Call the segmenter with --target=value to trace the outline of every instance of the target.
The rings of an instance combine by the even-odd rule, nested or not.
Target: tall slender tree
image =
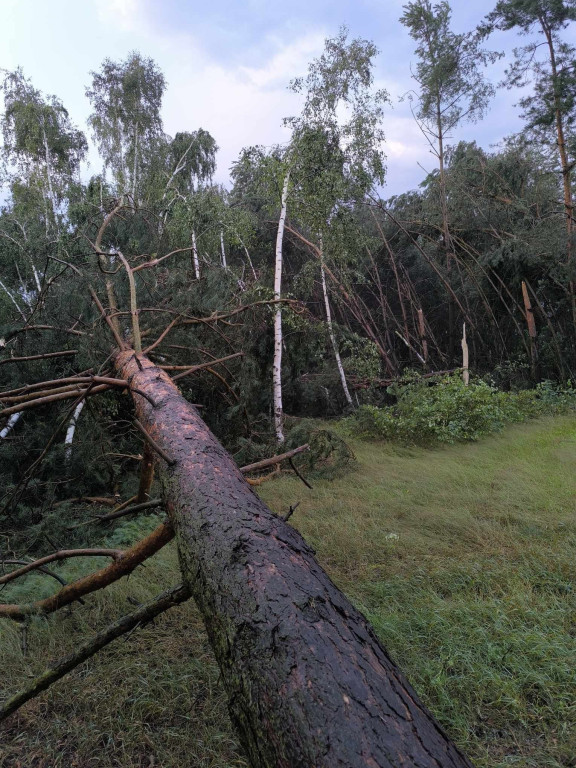
[[[412,75],[418,86],[418,91],[409,93],[407,98],[415,100],[414,116],[438,164],[438,185],[445,264],[447,272],[451,271],[454,247],[451,236],[448,212],[445,170],[447,143],[454,128],[466,121],[476,121],[483,116],[495,88],[484,78],[482,68],[495,61],[499,54],[484,50],[481,46],[483,35],[477,32],[456,33],[451,30],[451,9],[449,3],[445,0],[434,5],[428,0],[415,0],[404,6],[404,13],[400,20],[408,29],[411,36],[417,43],[416,52],[418,59]],[[449,350],[451,357],[455,351],[455,306],[453,298],[449,295]]]
[[[294,205],[298,218],[317,242],[320,259],[320,275],[328,330],[343,391],[348,404],[353,404],[347,383],[331,313],[325,267],[327,246],[334,246],[329,237],[331,224],[341,208],[348,208],[361,201],[374,185],[383,183],[385,171],[383,147],[384,135],[382,128],[383,106],[388,99],[387,92],[373,89],[374,59],[378,51],[371,41],[360,39],[348,40],[348,30],[343,26],[335,38],[326,40],[324,53],[311,63],[305,77],[295,79],[291,84],[291,89],[306,96],[301,114],[286,121],[293,129],[292,144],[296,149],[294,164],[298,179],[294,193]]]
[[[67,111],[56,96],[43,96],[24,75],[20,68],[13,72],[6,73],[2,85],[5,109],[2,117],[3,157],[12,183],[16,182],[38,190],[45,202],[46,220],[46,231],[59,232],[63,215],[62,204],[69,196],[70,186],[78,180],[79,166],[87,151],[87,143],[83,133],[72,124]]]
[[[153,60],[134,52],[123,62],[116,62],[106,58],[99,72],[91,72],[93,78],[91,87],[85,90],[94,110],[88,121],[106,167],[112,172],[118,192],[136,197],[137,191],[142,194],[141,178],[154,156],[154,151],[164,138],[160,112],[163,94],[166,86],[165,78]]]
[[[513,63],[507,70],[505,83],[510,87],[525,86],[530,79],[534,84],[533,92],[519,100],[527,134],[548,146],[555,147],[562,184],[563,202],[567,236],[566,249],[573,322],[576,328],[576,266],[574,262],[574,202],[572,184],[573,167],[576,162],[576,145],[573,135],[576,119],[576,48],[563,39],[562,33],[570,23],[576,21],[576,0],[500,0],[486,19],[485,30],[513,30],[524,36],[531,36],[530,42],[516,49]]]

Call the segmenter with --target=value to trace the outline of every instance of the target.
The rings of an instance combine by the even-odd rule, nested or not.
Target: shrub
[[[388,393],[397,397],[397,404],[389,407],[362,406],[352,418],[354,427],[364,435],[409,443],[427,444],[477,440],[481,437],[501,430],[505,424],[519,422],[532,417],[548,413],[555,413],[576,407],[576,391],[570,387],[564,390],[557,388],[552,382],[542,382],[536,389],[517,392],[503,392],[481,380],[473,382],[466,387],[458,375],[444,377],[431,386],[429,381],[417,380],[406,385],[394,385],[388,388]]]

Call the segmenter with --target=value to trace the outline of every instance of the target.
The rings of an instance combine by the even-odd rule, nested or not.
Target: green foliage
[[[88,121],[106,167],[112,171],[118,191],[122,193],[131,193],[134,198],[141,189],[140,181],[144,170],[152,166],[156,152],[163,140],[162,123],[160,112],[163,95],[166,85],[165,78],[153,60],[133,51],[123,63],[105,59],[99,72],[91,72],[93,78],[91,87],[85,90],[94,110]]]
[[[325,428],[310,420],[299,420],[288,432],[286,439],[286,449],[292,449],[308,443],[311,449],[295,457],[294,461],[308,476],[321,477],[328,479],[333,479],[352,469],[355,462],[355,457],[353,451],[344,439],[334,431]]]
[[[544,382],[535,389],[516,392],[503,392],[480,380],[473,382],[466,386],[457,374],[439,380],[431,385],[429,381],[417,380],[406,385],[396,385],[388,388],[388,392],[397,398],[397,405],[381,408],[369,405],[361,406],[350,420],[350,426],[363,434],[406,443],[427,444],[463,441],[475,441],[486,435],[499,431],[506,425],[544,414],[561,412],[568,409],[576,409],[576,390],[569,388],[564,390],[549,382]]]
[[[499,55],[480,48],[481,39],[476,33],[456,34],[450,30],[451,10],[449,3],[444,0],[434,5],[428,0],[416,0],[404,6],[404,14],[400,20],[408,29],[417,46],[418,61],[413,76],[420,88],[417,116],[429,136],[437,139],[464,120],[475,121],[483,116],[489,99],[493,94],[495,88],[482,76],[480,68],[494,62]]]
[[[492,12],[487,15],[483,31],[489,32],[495,29],[507,31],[512,30],[526,36],[535,36],[525,45],[514,49],[514,60],[507,70],[505,84],[509,87],[524,87],[531,81],[534,87],[530,94],[520,99],[519,104],[523,111],[522,115],[526,120],[526,130],[531,136],[552,146],[558,142],[558,119],[566,132],[572,132],[576,121],[576,102],[574,96],[576,81],[574,66],[576,48],[562,39],[562,33],[570,23],[576,21],[576,3],[572,0],[499,0]]]

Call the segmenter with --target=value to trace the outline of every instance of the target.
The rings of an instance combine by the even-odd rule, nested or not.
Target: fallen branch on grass
[[[85,595],[107,586],[132,572],[139,564],[153,555],[174,538],[174,532],[172,526],[168,523],[164,523],[159,526],[149,535],[124,552],[122,556],[108,566],[98,571],[71,583],[51,597],[28,604],[20,605],[16,604],[0,605],[0,618],[8,618],[19,621],[31,615],[45,615],[53,612],[77,600]]]
[[[78,650],[60,660],[46,670],[25,689],[9,699],[0,708],[0,722],[12,714],[28,701],[35,697],[69,672],[94,655],[101,649],[117,638],[146,623],[168,609],[189,599],[190,595],[188,588],[181,584],[164,592],[148,603],[142,606],[132,613],[120,618],[105,629],[80,645]]]
[[[241,467],[240,470],[244,475],[251,472],[258,471],[290,459],[298,454],[309,450],[309,444],[306,444],[279,455],[278,455]]]

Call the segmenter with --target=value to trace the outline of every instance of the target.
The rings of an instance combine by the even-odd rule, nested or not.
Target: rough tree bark
[[[334,586],[299,533],[273,514],[249,487],[236,465],[206,426],[197,412],[180,394],[170,378],[142,354],[137,361],[133,351],[123,350],[115,358],[117,373],[153,398],[157,408],[141,397],[134,398],[137,417],[174,463],[170,466],[156,457],[166,505],[176,533],[183,578],[201,610],[228,696],[231,718],[254,768],[385,768],[415,766],[422,768],[470,768],[470,763],[448,739],[383,649],[366,620]]]

